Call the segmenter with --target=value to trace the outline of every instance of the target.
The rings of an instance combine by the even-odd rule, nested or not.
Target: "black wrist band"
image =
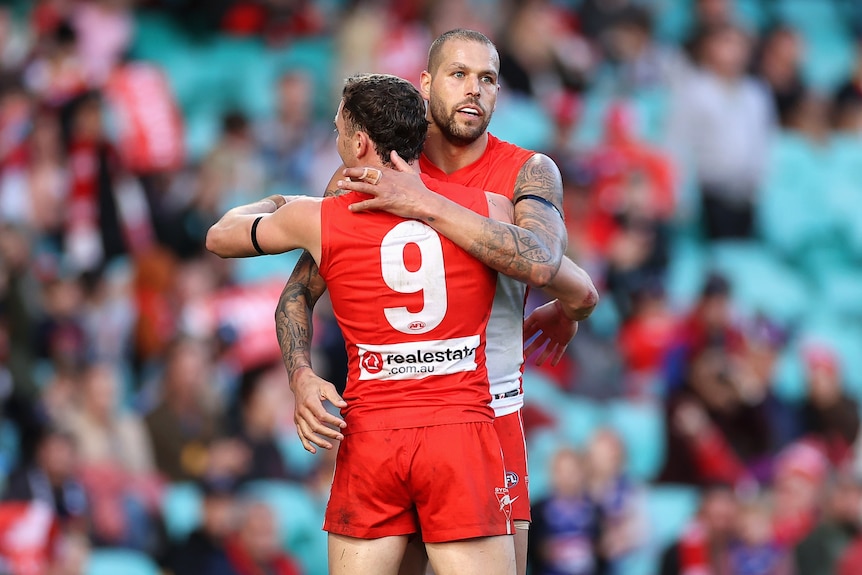
[[[564,221],[564,217],[560,210],[553,203],[546,199],[540,196],[532,194],[525,194],[518,197],[512,204],[515,205],[519,202],[525,199],[530,199],[535,200],[552,208]]]
[[[253,246],[259,255],[267,255],[261,248],[258,242],[257,237],[257,228],[259,223],[263,216],[258,216],[254,221],[251,230],[251,239]]]

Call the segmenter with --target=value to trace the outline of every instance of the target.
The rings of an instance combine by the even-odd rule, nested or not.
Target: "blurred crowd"
[[[500,47],[502,92],[491,132],[555,158],[563,174],[570,256],[590,272],[604,298],[557,368],[527,366],[526,434],[553,447],[531,451],[535,498],[530,562],[532,574],[797,575],[862,573],[862,452],[859,437],[862,336],[862,211],[862,8],[844,0],[326,0],[39,0],[0,2],[0,539],[0,573],[82,575],[104,550],[125,549],[175,575],[323,574],[326,570],[320,528],[334,454],[305,455],[294,433],[292,402],[273,329],[274,304],[294,260],[283,256],[243,262],[222,261],[203,251],[205,230],[228,208],[272,193],[319,194],[339,163],[330,127],[343,76],[360,71],[387,72],[418,81],[432,39],[447,29],[464,26],[485,32]],[[340,384],[346,375],[343,343],[324,299],[315,317],[315,369]],[[563,410],[570,403],[599,410],[612,405],[646,414],[650,433]],[[675,510],[655,494],[691,499],[686,511]],[[656,523],[672,515],[678,524],[661,530]],[[544,393],[566,401],[541,401]]]

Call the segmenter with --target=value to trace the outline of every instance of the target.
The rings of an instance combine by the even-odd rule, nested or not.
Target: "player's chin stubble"
[[[475,141],[484,134],[490,121],[490,116],[486,115],[482,117],[479,125],[473,126],[467,126],[460,124],[456,118],[457,110],[453,109],[448,115],[443,107],[439,103],[430,105],[432,119],[450,142],[460,145],[467,145]]]

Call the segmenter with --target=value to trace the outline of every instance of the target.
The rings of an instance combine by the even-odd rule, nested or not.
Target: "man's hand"
[[[533,310],[524,321],[524,342],[529,341],[535,334],[535,340],[530,343],[525,350],[525,357],[528,357],[541,348],[545,348],[535,361],[536,366],[540,366],[550,357],[552,366],[556,366],[562,358],[567,346],[577,332],[578,322],[567,318],[563,312],[559,300],[554,300]]]
[[[336,407],[343,408],[347,405],[331,383],[315,375],[310,368],[305,368],[296,374],[290,385],[295,397],[295,407],[294,420],[299,438],[304,448],[311,453],[316,453],[315,445],[325,449],[331,449],[333,444],[324,438],[340,441],[344,438],[339,429],[346,427],[346,423],[340,418],[331,414],[325,409],[323,402],[328,401]]]
[[[382,176],[375,185],[362,180],[363,174],[368,168],[358,167],[345,169],[342,174],[346,177],[336,182],[339,188],[346,191],[354,191],[374,196],[374,198],[351,204],[350,211],[357,212],[376,210],[385,211],[404,218],[424,220],[428,213],[427,204],[437,196],[426,187],[418,173],[393,150],[391,156],[395,169],[381,168]]]

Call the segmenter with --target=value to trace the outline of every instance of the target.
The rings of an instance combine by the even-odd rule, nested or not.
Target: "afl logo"
[[[376,374],[382,371],[383,367],[383,360],[381,355],[376,352],[365,352],[360,359],[361,366],[368,372],[372,374]]]
[[[515,472],[511,471],[506,471],[506,487],[509,488],[513,487],[518,484],[519,480],[519,476]]]
[[[415,321],[411,323],[408,326],[410,330],[415,330],[413,331],[425,329],[426,325],[424,322],[420,321]]]

